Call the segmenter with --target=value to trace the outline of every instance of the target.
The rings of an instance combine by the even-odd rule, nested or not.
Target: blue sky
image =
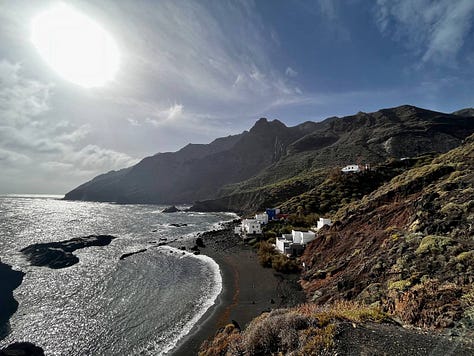
[[[98,23],[116,39],[121,55],[121,64],[115,79],[102,87],[86,89],[66,81],[49,68],[30,41],[31,22],[35,15],[55,5],[58,1],[0,0],[0,193],[63,193],[102,172],[131,165],[145,156],[160,152],[177,150],[188,143],[207,143],[218,137],[240,132],[251,127],[259,117],[276,118],[291,126],[307,120],[319,121],[330,116],[340,116],[406,104],[447,112],[474,105],[474,2],[470,0],[377,0],[321,0],[317,1],[287,0],[230,1],[224,0],[178,1],[110,0],[65,2]]]

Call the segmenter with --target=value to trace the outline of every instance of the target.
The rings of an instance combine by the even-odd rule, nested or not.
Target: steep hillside
[[[307,176],[320,177],[320,169],[357,162],[374,164],[384,162],[389,158],[415,157],[428,152],[444,152],[459,145],[462,139],[474,132],[474,121],[472,117],[435,112],[410,106],[381,110],[374,113],[363,113],[341,118],[333,117],[319,123],[307,122],[294,127],[287,127],[277,120],[271,121],[260,119],[250,131],[237,135],[219,139],[207,145],[189,145],[177,152],[159,154],[144,159],[136,165],[127,169],[102,175],[66,194],[66,199],[79,200],[115,201],[125,203],[169,203],[192,202],[198,200],[211,200],[199,205],[195,209],[210,210],[220,209],[239,211],[261,206],[271,190],[274,197],[268,203],[280,203],[290,198],[287,193],[298,195],[315,188],[316,184],[308,181]],[[292,184],[297,181],[301,182],[296,190],[286,187],[285,182]],[[255,203],[248,205],[249,199]]]
[[[402,323],[431,328],[442,328],[459,326],[472,327],[474,318],[474,134],[459,147],[441,155],[428,164],[406,171],[361,200],[343,207],[335,216],[338,221],[334,226],[320,233],[318,239],[310,244],[303,257],[307,267],[302,276],[302,285],[311,301],[321,304],[340,299],[353,300],[380,306],[383,310],[397,317]]]
[[[208,145],[189,145],[175,153],[164,153],[145,158],[141,162],[125,171],[113,172],[98,177],[66,194],[66,199],[81,200],[115,201],[125,203],[166,203],[191,202],[195,200],[215,196],[219,188],[224,185],[250,178],[267,166],[276,161],[286,153],[286,147],[292,142],[313,129],[313,124],[309,123],[290,128],[276,120],[270,122],[265,119],[260,119],[249,132],[245,132],[239,135],[218,139]]]

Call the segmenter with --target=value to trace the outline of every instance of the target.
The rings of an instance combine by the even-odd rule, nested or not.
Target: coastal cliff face
[[[101,175],[67,193],[64,199],[75,200],[108,201],[127,203],[187,203],[199,200],[195,210],[221,210],[244,211],[260,208],[266,204],[275,205],[283,202],[291,197],[314,188],[321,179],[321,169],[357,162],[376,164],[383,162],[390,158],[415,157],[428,152],[445,152],[459,145],[464,138],[474,132],[474,122],[469,110],[460,111],[457,115],[440,113],[409,106],[403,106],[370,113],[361,113],[341,118],[333,117],[319,123],[307,122],[294,127],[286,127],[282,122],[260,119],[247,133],[218,139],[207,145],[189,145],[174,153],[162,153],[144,159],[135,166]]]

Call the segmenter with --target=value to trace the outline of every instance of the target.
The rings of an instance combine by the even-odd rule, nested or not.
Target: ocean
[[[166,214],[160,212],[165,207],[149,205],[123,205],[104,203],[63,201],[53,196],[9,196],[0,196],[0,261],[26,273],[22,284],[13,293],[19,304],[18,310],[10,319],[11,332],[0,342],[0,348],[16,341],[29,341],[43,348],[47,355],[160,355],[168,353],[191,328],[214,302],[223,287],[218,265],[207,256],[198,256],[166,246],[157,246],[160,241],[194,239],[197,233],[215,228],[221,223],[235,218],[232,214],[182,212]],[[83,248],[73,253],[81,259],[78,264],[62,269],[31,266],[20,250],[34,243],[61,241],[93,234],[106,234],[118,237],[107,246]],[[142,249],[148,250],[120,260],[120,255]],[[187,224],[178,227],[170,224]]]

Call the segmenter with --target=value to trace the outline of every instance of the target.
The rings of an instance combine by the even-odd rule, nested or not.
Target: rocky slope
[[[303,259],[307,267],[302,276],[302,285],[311,301],[321,304],[341,299],[358,301],[379,306],[402,323],[427,328],[472,328],[474,319],[474,134],[459,147],[441,155],[428,164],[406,171],[361,200],[343,207],[335,216],[338,221],[334,226],[320,233],[318,239],[312,242],[306,250]]]
[[[381,163],[389,158],[414,157],[429,152],[444,152],[459,145],[463,139],[474,132],[474,119],[462,111],[457,114],[446,114],[422,109],[411,106],[402,106],[370,113],[361,113],[341,118],[333,117],[319,123],[307,122],[294,127],[287,127],[277,120],[271,121],[260,119],[250,131],[237,135],[219,139],[207,145],[189,145],[176,153],[164,153],[145,158],[135,166],[122,170],[101,175],[66,194],[66,199],[79,200],[112,201],[126,203],[187,203],[199,200],[207,200],[195,208],[203,210],[229,210],[240,211],[269,203],[273,205],[288,199],[288,190],[293,194],[301,194],[315,187],[315,183],[308,177],[320,177],[319,169],[357,162],[370,163]],[[269,191],[273,191],[274,199],[264,201]],[[292,187],[297,186],[297,190],[288,189],[286,184],[289,179]],[[254,201],[250,206],[245,202]]]

